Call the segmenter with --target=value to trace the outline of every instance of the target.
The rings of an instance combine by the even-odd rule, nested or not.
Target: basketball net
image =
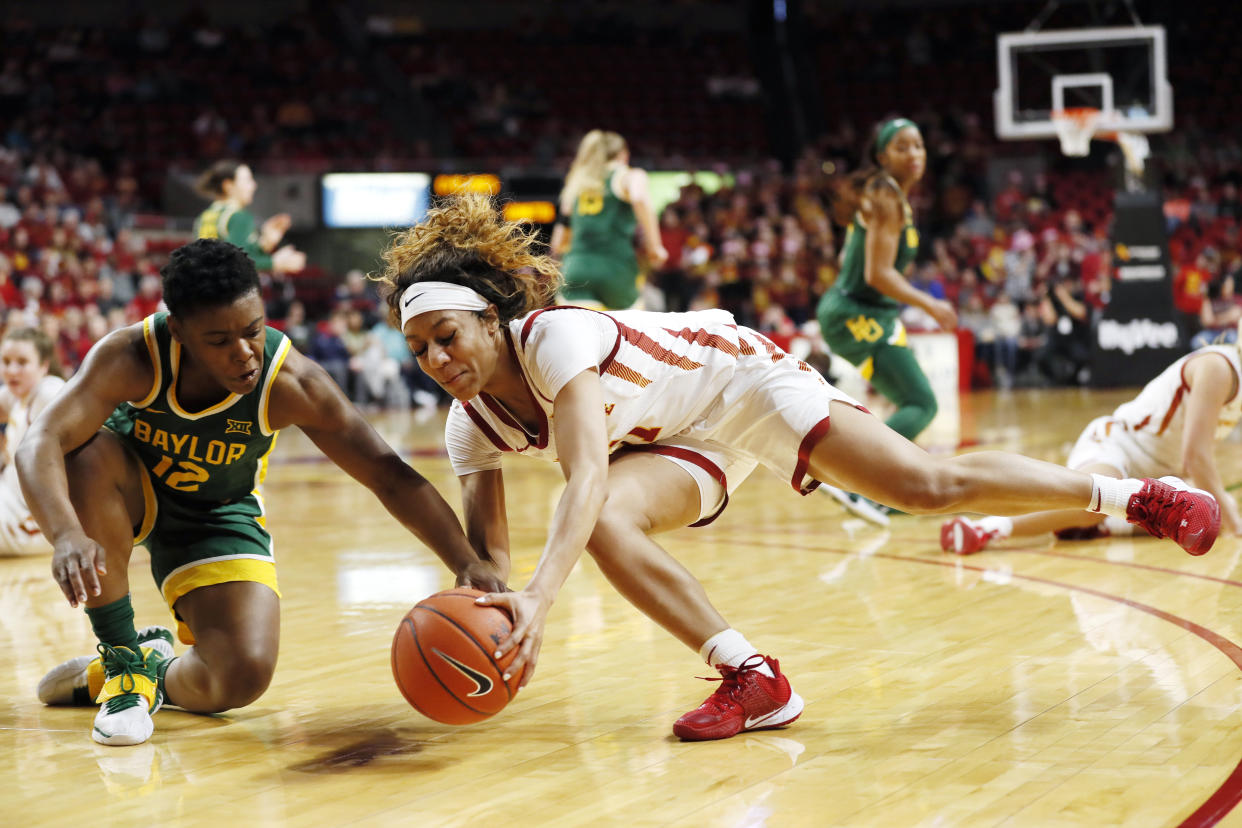
[[[1144,134],[1115,130],[1101,130],[1105,113],[1098,109],[1089,107],[1077,107],[1052,112],[1052,118],[1063,152],[1066,156],[1081,157],[1089,155],[1091,139],[1095,138],[1112,141],[1119,145],[1124,155],[1127,172],[1134,177],[1142,177],[1146,158],[1150,155],[1149,141]]]

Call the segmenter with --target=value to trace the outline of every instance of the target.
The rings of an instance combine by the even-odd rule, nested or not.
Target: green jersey
[[[601,189],[585,189],[579,193],[570,219],[571,247],[566,256],[567,260],[574,255],[587,254],[612,256],[632,262],[636,260],[633,248],[633,238],[637,223],[632,205],[618,198],[613,190],[612,183],[617,171],[613,170],[604,181]]]
[[[258,270],[270,270],[272,266],[271,256],[262,249],[259,243],[259,233],[253,214],[226,201],[216,201],[200,214],[193,225],[196,238],[220,239],[242,248],[254,262]]]
[[[272,429],[267,415],[272,385],[291,347],[286,335],[270,327],[266,330],[263,366],[255,389],[245,395],[231,394],[213,405],[196,412],[186,411],[177,400],[177,385],[182,350],[169,331],[166,311],[148,316],[143,323],[143,336],[154,367],[154,383],[144,399],[119,405],[105,424],[134,450],[148,471],[158,498],[166,498],[183,505],[204,508],[236,501],[257,490],[266,473],[268,459],[278,433]]]
[[[862,215],[857,212],[847,230],[840,273],[830,292],[864,304],[897,308],[898,302],[867,284],[865,277],[865,251],[867,227]],[[903,195],[901,199],[903,218],[903,226],[899,236],[894,267],[899,273],[904,273],[917,254],[919,242],[918,232],[914,226],[911,207]]]
[[[612,188],[614,170],[604,182],[602,189],[583,190],[578,196],[570,220],[571,235],[570,248],[564,256],[563,267],[565,282],[562,294],[567,301],[596,301],[609,309],[621,309],[631,307],[639,297],[638,279],[639,265],[633,246],[633,238],[637,222],[632,206],[616,196]]]

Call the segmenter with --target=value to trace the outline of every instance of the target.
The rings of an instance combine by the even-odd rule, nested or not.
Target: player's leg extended
[[[938,408],[936,400],[926,376],[910,348],[904,344],[890,344],[886,342],[874,351],[871,358],[872,371],[869,379],[873,387],[897,406],[897,410],[886,420],[886,425],[909,440],[913,440],[929,425],[936,415]],[[904,340],[904,330],[900,334]]]
[[[866,495],[907,512],[929,514],[962,511],[999,515],[1011,515],[1050,510],[1092,510],[1124,518],[1161,537],[1170,536],[1191,554],[1203,554],[1213,543],[1219,528],[1219,508],[1211,496],[1185,491],[1185,484],[1156,481],[1116,480],[1009,453],[993,451],[972,453],[949,458],[934,458],[869,415],[841,402],[831,404],[831,428],[811,452],[809,467],[816,479],[820,473]]]
[[[1012,534],[1019,537],[1036,535],[1072,529],[1088,529],[1101,523],[1106,517],[1103,513],[1068,510],[1053,510],[1012,517]],[[1104,464],[1093,464],[1076,469],[1087,474],[1097,474],[1119,479],[1125,477],[1118,469]]]
[[[279,639],[279,596],[267,585],[251,581],[234,581],[201,587],[188,592],[176,601],[175,611],[194,635],[195,645],[170,664],[163,678],[168,702],[193,712],[212,713],[245,706],[258,698],[270,684],[277,658]]]

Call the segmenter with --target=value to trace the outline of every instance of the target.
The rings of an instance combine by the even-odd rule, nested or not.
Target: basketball
[[[425,716],[441,723],[459,725],[479,722],[499,712],[512,698],[521,679],[520,672],[504,682],[503,674],[516,655],[516,648],[499,661],[493,657],[497,645],[509,635],[513,625],[506,611],[500,608],[476,605],[474,600],[486,593],[471,588],[455,588],[434,594],[413,607],[400,622],[393,640],[391,655],[393,673],[397,685],[407,702]]]

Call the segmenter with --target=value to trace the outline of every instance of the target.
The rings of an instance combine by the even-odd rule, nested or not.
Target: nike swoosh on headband
[[[409,297],[404,301],[404,306],[407,307],[415,300],[423,295],[424,295],[425,291]]]

